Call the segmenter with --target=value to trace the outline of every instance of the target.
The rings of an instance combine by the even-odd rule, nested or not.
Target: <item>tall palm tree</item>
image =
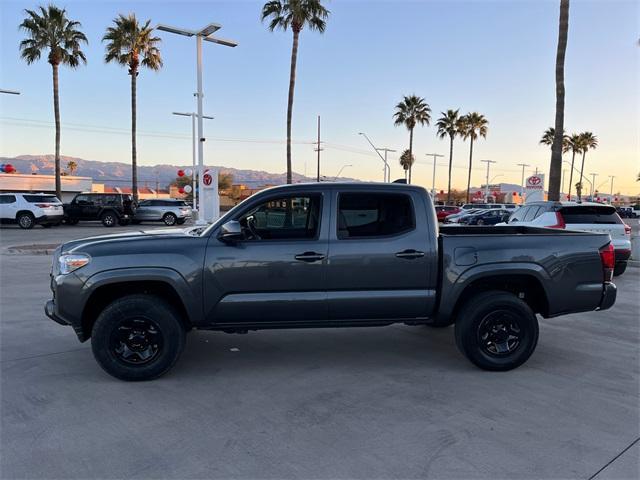
[[[296,67],[300,32],[307,25],[309,29],[323,33],[326,28],[326,21],[330,12],[322,4],[320,0],[270,0],[263,7],[261,17],[262,21],[269,19],[269,30],[281,29],[285,31],[291,27],[293,34],[293,41],[291,58],[287,113],[287,141],[286,145],[287,161],[287,183],[292,184],[291,134],[292,128],[292,116],[296,74]]]
[[[82,64],[86,64],[86,58],[81,49],[81,43],[88,43],[86,36],[79,30],[81,23],[67,18],[66,10],[50,5],[46,7],[40,6],[37,11],[25,9],[26,17],[20,25],[20,29],[27,33],[27,38],[20,42],[21,57],[29,64],[33,63],[40,59],[42,54],[48,52],[47,62],[52,66],[55,128],[55,182],[56,196],[61,199],[60,136],[61,138],[58,72],[60,64],[75,68]]]
[[[473,149],[473,142],[480,136],[485,139],[488,131],[488,120],[481,114],[477,112],[472,112],[460,118],[461,130],[460,132],[463,139],[470,138],[469,165],[466,199],[466,203],[470,203],[470,184],[472,167]]]
[[[564,83],[564,66],[567,43],[569,15],[569,0],[560,0],[559,28],[555,70],[556,78],[556,105],[554,138],[551,149],[552,149],[549,174],[549,200],[558,201],[560,196],[562,160],[564,121],[565,86]]]
[[[402,101],[397,104],[395,108],[394,119],[394,125],[398,126],[403,125],[409,130],[409,158],[413,158],[413,136],[414,128],[418,125],[429,125],[431,117],[430,116],[431,110],[425,99],[414,95],[404,96]],[[412,161],[408,170],[408,183],[411,183]]]
[[[550,147],[552,146],[555,134],[555,130],[553,127],[549,127],[549,128],[545,130],[543,134],[539,143]],[[563,153],[566,153],[567,149],[567,141],[569,137],[566,135],[563,129]]]
[[[572,156],[570,174],[569,184],[568,199],[571,200],[571,190],[573,183],[572,184],[573,177],[574,165],[576,153],[581,153],[582,149],[582,140],[579,134],[573,134],[567,137],[566,146],[567,144],[566,151],[572,150]],[[581,177],[578,181],[581,182]]]
[[[132,154],[132,190],[134,201],[138,202],[137,159],[136,131],[137,127],[137,77],[141,66],[157,72],[163,64],[158,46],[161,38],[153,36],[153,29],[150,25],[150,19],[141,26],[134,14],[125,15],[121,14],[113,20],[114,26],[108,27],[102,41],[106,43],[105,63],[115,62],[120,65],[128,67],[128,73],[131,77],[131,132]]]
[[[450,204],[451,192],[451,176],[452,170],[453,148],[454,139],[461,131],[463,126],[459,116],[459,109],[453,110],[450,109],[445,112],[441,112],[441,116],[436,122],[438,138],[443,138],[449,135],[450,141],[450,152],[448,176],[448,181],[447,204]]]
[[[598,141],[596,136],[591,132],[584,132],[579,135],[581,142],[582,160],[580,172],[580,181],[582,182],[584,168],[584,164],[587,151],[590,150],[596,149],[598,145]],[[579,194],[579,200],[582,198]]]
[[[401,155],[399,161],[400,164],[404,170],[405,174],[405,182],[408,178],[408,172],[410,172],[413,165],[415,161],[415,157],[409,149],[405,149]],[[409,181],[410,184],[410,180]]]

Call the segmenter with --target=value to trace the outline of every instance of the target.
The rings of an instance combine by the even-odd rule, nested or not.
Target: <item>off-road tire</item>
[[[525,302],[512,293],[494,290],[476,294],[467,300],[456,316],[455,327],[455,338],[458,349],[473,363],[481,369],[493,371],[505,371],[513,369],[523,364],[533,353],[537,344],[539,332],[538,322],[534,312]],[[489,350],[496,348],[496,344],[491,344],[490,339],[483,338],[483,333],[494,335],[490,332],[486,332],[488,326],[496,322],[517,326],[519,339],[512,351],[494,353]],[[516,332],[509,327],[507,333],[500,329],[495,335],[513,336]],[[509,345],[508,341],[499,345]],[[511,344],[516,344],[513,339]]]
[[[159,377],[166,373],[177,361],[184,348],[186,335],[185,329],[180,320],[180,315],[177,310],[158,296],[145,294],[134,294],[117,299],[108,305],[99,315],[92,329],[91,345],[94,356],[99,365],[109,374],[119,379],[129,381],[138,381],[151,380]],[[150,321],[160,334],[160,347],[157,352],[147,363],[139,364],[132,364],[123,359],[117,352],[120,333],[127,322]]]
[[[116,214],[115,213],[111,211],[106,211],[108,212],[104,212],[101,216],[100,219],[103,225],[104,226],[108,228],[114,227],[118,222],[118,218]]]

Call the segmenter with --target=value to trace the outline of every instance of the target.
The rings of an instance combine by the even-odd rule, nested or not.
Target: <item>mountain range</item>
[[[129,186],[131,181],[131,164],[120,162],[110,162],[91,160],[68,156],[61,156],[61,164],[63,171],[67,170],[67,164],[71,161],[76,162],[77,168],[74,174],[78,176],[92,177],[94,182],[101,183],[111,186]],[[44,155],[22,155],[14,157],[0,157],[0,163],[14,165],[16,173],[27,174],[54,174],[55,168],[54,155],[46,154]],[[232,175],[234,183],[241,183],[253,187],[268,185],[277,185],[286,183],[286,173],[272,173],[264,171],[223,167],[215,167],[220,169],[221,173]],[[140,186],[165,188],[176,179],[178,170],[188,167],[163,164],[152,166],[138,165],[138,181]],[[304,182],[312,182],[316,179],[293,172],[293,183]],[[355,180],[348,178],[340,177],[341,180]]]

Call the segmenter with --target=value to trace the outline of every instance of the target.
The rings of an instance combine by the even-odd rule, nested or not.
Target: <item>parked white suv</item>
[[[22,229],[30,229],[36,224],[40,224],[46,227],[60,224],[63,219],[63,205],[55,195],[45,194],[0,193],[0,221],[3,223],[17,223]]]
[[[575,230],[610,234],[615,251],[615,266],[614,275],[622,275],[626,269],[627,262],[631,254],[631,227],[625,224],[616,211],[615,207],[598,203],[586,202],[581,203],[567,202],[540,201],[526,204],[512,213],[507,222],[511,225],[517,225]]]

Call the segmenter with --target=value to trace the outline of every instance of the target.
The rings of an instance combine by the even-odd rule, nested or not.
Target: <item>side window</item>
[[[317,195],[299,197],[294,196],[271,199],[250,210],[238,219],[245,232],[246,238],[250,240],[277,240],[300,239],[312,239],[316,237],[319,231],[321,197]]]
[[[79,205],[87,205],[91,204],[90,200],[88,195],[79,195],[75,197],[75,203]]]
[[[0,198],[0,204],[8,204],[15,203],[16,201],[16,197],[13,195],[1,195]]]
[[[536,216],[541,207],[535,206],[533,206],[529,208],[529,209],[525,216],[524,215],[523,221],[530,221],[536,218]]]
[[[524,206],[519,208],[513,213],[509,219],[509,223],[511,223],[515,221],[517,222],[521,222],[531,207],[524,207]]]
[[[368,193],[347,193],[339,195],[338,220],[337,231],[339,239],[373,237],[397,235],[414,229],[415,223],[413,209],[410,197],[404,194]]]

